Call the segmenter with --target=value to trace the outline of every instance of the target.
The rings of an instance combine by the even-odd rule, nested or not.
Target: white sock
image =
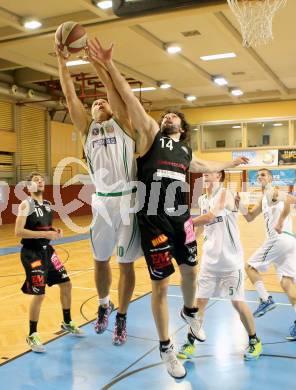
[[[254,283],[254,287],[255,287],[259,296],[263,301],[267,301],[269,296],[269,294],[266,289],[264,285],[263,281],[256,281],[258,282]]]
[[[108,294],[107,296],[103,298],[99,298],[99,305],[108,305],[109,303],[109,301],[110,299]]]

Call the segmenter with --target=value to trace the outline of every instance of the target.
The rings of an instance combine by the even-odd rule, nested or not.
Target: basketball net
[[[239,23],[243,40],[243,46],[248,47],[255,47],[269,43],[273,40],[272,27],[272,23],[274,15],[280,8],[286,5],[287,0],[227,0],[229,6]]]

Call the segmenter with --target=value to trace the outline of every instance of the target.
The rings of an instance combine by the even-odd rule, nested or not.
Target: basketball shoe
[[[272,297],[273,296],[269,296],[267,300],[268,301],[263,301],[260,297],[260,302],[258,308],[253,312],[253,316],[257,318],[262,316],[267,312],[274,309],[276,306],[276,305]]]
[[[26,338],[26,341],[32,351],[39,353],[43,353],[46,351],[44,346],[41,341],[40,337],[37,332],[34,332]]]
[[[287,340],[291,341],[295,341],[296,339],[296,321],[293,322],[295,323],[291,326],[290,331],[289,337],[288,335],[286,338]]]
[[[162,360],[166,366],[166,368],[168,372],[173,378],[178,379],[184,378],[186,376],[187,372],[185,368],[177,358],[176,356],[176,352],[172,343],[168,348],[163,351],[160,351],[160,355]]]
[[[117,314],[115,322],[115,326],[113,334],[112,341],[114,345],[121,345],[125,343],[127,339],[126,322],[126,317],[118,316]]]
[[[110,301],[109,300],[109,305],[106,307],[100,305],[98,311],[98,317],[95,323],[95,329],[96,333],[100,334],[104,332],[107,329],[109,321],[109,317],[112,312],[114,308],[114,304]]]
[[[67,331],[73,335],[79,337],[83,336],[85,335],[83,331],[76,325],[74,321],[70,321],[68,324],[64,322],[62,322],[61,327],[63,330]]]
[[[244,354],[244,359],[247,360],[257,360],[260,356],[262,352],[262,345],[260,339],[256,338],[253,338],[249,340],[249,344]]]

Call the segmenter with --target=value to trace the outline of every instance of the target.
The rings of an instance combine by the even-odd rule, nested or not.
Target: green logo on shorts
[[[117,254],[119,257],[123,257],[124,255],[124,247],[122,246],[118,246],[117,249]]]

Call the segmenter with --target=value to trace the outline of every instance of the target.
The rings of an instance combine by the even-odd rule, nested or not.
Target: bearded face
[[[164,135],[168,135],[168,136],[173,134],[177,134],[179,133],[181,128],[180,125],[172,123],[164,122],[166,123],[162,123],[161,127],[161,131]]]

